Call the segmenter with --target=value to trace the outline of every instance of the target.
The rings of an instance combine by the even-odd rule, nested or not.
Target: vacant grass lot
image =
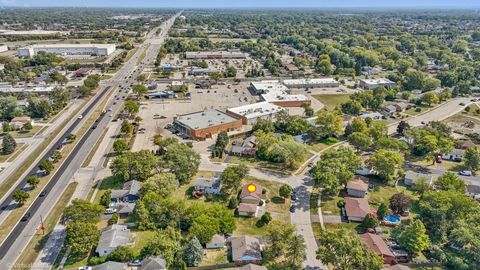
[[[313,97],[315,98],[324,104],[326,108],[330,110],[343,103],[347,102],[350,98],[350,94],[327,94],[325,95],[314,95]]]

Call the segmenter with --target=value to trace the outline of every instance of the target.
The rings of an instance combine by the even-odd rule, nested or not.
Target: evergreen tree
[[[2,147],[2,154],[7,155],[11,154],[14,152],[17,145],[15,140],[10,134],[6,134],[3,136]]]
[[[187,265],[190,266],[197,266],[201,263],[203,256],[203,248],[198,239],[194,236],[188,243],[184,253],[184,259]]]

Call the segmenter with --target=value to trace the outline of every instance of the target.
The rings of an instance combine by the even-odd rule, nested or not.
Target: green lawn
[[[316,152],[318,152],[334,144],[339,142],[340,141],[336,138],[331,137],[311,144],[310,143],[306,144],[306,146],[307,148]]]
[[[226,249],[205,249],[204,251],[205,255],[200,265],[201,266],[206,266],[219,264],[228,263],[227,257],[227,253]]]
[[[370,206],[374,209],[377,209],[382,202],[388,205],[389,204],[389,200],[391,196],[397,193],[403,192],[407,195],[414,199],[418,199],[418,195],[414,193],[411,189],[407,189],[401,182],[395,186],[388,185],[381,183],[378,179],[370,177],[369,179],[369,183],[374,185],[373,190],[369,190],[367,195]]]
[[[31,130],[27,131],[12,131],[8,133],[14,138],[26,138],[31,137],[38,132],[44,128],[44,126],[33,126]],[[5,133],[2,133],[1,136],[5,135]]]
[[[109,190],[114,189],[118,189],[122,188],[123,184],[123,180],[119,177],[114,176],[110,176],[102,180],[102,182],[97,193],[93,202],[94,203],[99,203],[100,199],[103,194]]]
[[[350,94],[327,94],[323,95],[314,95],[313,97],[320,101],[321,102],[325,105],[328,110],[332,109],[341,104],[347,102],[350,98]]]
[[[327,196],[324,194],[322,194],[321,202],[321,206],[322,214],[327,215],[340,215],[340,208],[338,208],[337,204],[341,199],[342,201],[344,194],[345,196],[343,189],[339,189],[337,195],[333,196]]]

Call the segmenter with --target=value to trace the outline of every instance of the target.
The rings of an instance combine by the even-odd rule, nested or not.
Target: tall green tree
[[[379,176],[384,180],[388,182],[393,181],[397,175],[398,171],[403,167],[404,159],[400,153],[388,150],[380,149],[375,152],[367,161],[367,166],[371,169]]]
[[[359,238],[347,231],[348,230],[321,230],[318,241],[319,245],[319,249],[317,251],[317,259],[321,260],[324,264],[332,265],[336,269],[343,269],[347,270],[359,269],[380,270],[383,266],[383,258],[372,252],[360,242]]]
[[[135,180],[145,180],[153,174],[153,169],[156,167],[157,159],[150,151],[144,150],[136,152],[125,152],[118,156],[112,161],[111,166],[112,171],[113,175],[121,177],[124,181]]]
[[[100,233],[95,224],[86,222],[72,222],[67,224],[66,231],[66,244],[71,247],[71,253],[76,256],[83,256],[88,253],[93,246],[98,243],[100,237]]]
[[[430,240],[425,227],[421,220],[415,219],[408,224],[400,228],[400,233],[397,238],[399,243],[402,248],[411,253],[415,254],[419,253],[428,248],[430,244]]]
[[[447,172],[441,176],[437,178],[436,185],[442,190],[450,190],[457,191],[461,193],[465,192],[465,182],[461,179],[455,174],[451,172]]]
[[[21,189],[20,189],[13,191],[12,197],[19,205],[23,205],[27,200],[30,197],[28,192],[25,191]]]
[[[91,203],[91,202],[79,199],[74,199],[70,205],[66,207],[63,213],[62,220],[65,222],[93,223],[100,221],[100,215],[104,212],[104,207],[100,205]]]
[[[186,248],[184,252],[184,259],[188,266],[193,267],[194,267],[198,266],[201,262],[203,258],[203,248],[198,239],[194,236],[188,243]]]
[[[8,133],[3,136],[2,145],[2,154],[4,155],[8,155],[12,154],[15,150],[17,145],[15,139]]]

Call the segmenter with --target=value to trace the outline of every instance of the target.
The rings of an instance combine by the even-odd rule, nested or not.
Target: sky
[[[480,7],[480,0],[262,0],[242,0],[238,1],[226,0],[128,0],[28,0],[0,0],[0,6],[22,6],[26,7],[47,6],[64,6],[101,7],[156,7],[160,8],[164,7],[203,8],[210,8],[214,7],[223,8],[248,7],[252,8],[259,7],[275,7],[279,8],[292,7],[324,7],[328,8],[337,7],[391,7],[438,8],[459,8]]]

